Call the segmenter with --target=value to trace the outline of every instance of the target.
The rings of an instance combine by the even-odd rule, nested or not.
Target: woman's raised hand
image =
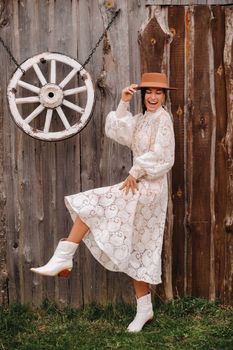
[[[125,102],[129,102],[131,99],[133,95],[137,90],[138,85],[136,84],[131,84],[131,85],[123,89],[122,92],[121,99]]]

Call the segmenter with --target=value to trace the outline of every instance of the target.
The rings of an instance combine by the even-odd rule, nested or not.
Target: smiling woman
[[[109,113],[106,119],[105,129],[106,135],[120,144],[128,146],[133,152],[134,160],[128,176],[122,183],[106,187],[94,189],[65,197],[65,202],[74,222],[73,226],[68,237],[60,242],[53,256],[45,266],[30,269],[38,274],[53,276],[59,274],[65,276],[72,268],[72,257],[82,239],[95,258],[108,270],[123,272],[132,277],[137,301],[137,315],[127,328],[129,332],[139,332],[146,322],[153,318],[153,311],[149,284],[161,284],[161,257],[168,196],[167,174],[174,162],[174,134],[171,116],[163,107],[166,90],[171,89],[168,85],[166,75],[161,73],[144,73],[140,85],[132,84],[122,90],[121,100],[116,110]],[[134,116],[128,111],[129,103],[133,95],[139,89],[145,89],[144,104],[146,109],[145,113],[140,113]]]

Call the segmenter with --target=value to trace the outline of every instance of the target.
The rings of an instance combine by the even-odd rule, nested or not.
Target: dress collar
[[[161,106],[154,112],[151,112],[147,111],[143,114],[146,116],[153,117],[154,116],[158,116],[156,115],[161,114],[159,113],[165,109]]]

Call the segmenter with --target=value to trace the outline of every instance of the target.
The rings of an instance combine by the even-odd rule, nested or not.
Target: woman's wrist
[[[137,165],[133,165],[129,172],[129,174],[135,178],[137,180],[146,174],[145,170],[139,166]]]
[[[130,102],[126,102],[121,99],[116,110],[116,116],[119,118],[124,117],[128,111],[129,103]]]
[[[122,96],[121,97],[121,101],[125,102],[126,103],[130,102],[131,97],[130,99],[128,98],[126,98]]]

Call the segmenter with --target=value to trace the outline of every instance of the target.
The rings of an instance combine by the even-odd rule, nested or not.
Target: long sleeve
[[[105,128],[105,132],[108,137],[116,141],[121,144],[126,146],[131,147],[133,134],[134,129],[136,121],[136,118],[132,116],[132,114],[128,111],[129,103],[121,100],[118,106],[116,111],[113,111],[108,114],[106,119]]]
[[[130,169],[129,173],[137,179],[141,177],[146,175],[154,179],[161,177],[165,174],[170,170],[174,163],[174,153],[175,145],[173,124],[171,118],[167,112],[164,112],[160,117],[160,122],[153,149],[151,151],[147,152],[142,155],[135,158],[133,167]]]

